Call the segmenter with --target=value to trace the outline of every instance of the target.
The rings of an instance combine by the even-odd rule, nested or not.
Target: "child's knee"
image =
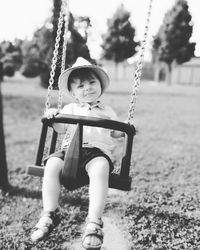
[[[57,174],[59,175],[62,169],[63,165],[63,161],[59,158],[55,157],[52,157],[48,159],[46,163],[45,170],[45,174],[53,174],[57,175]]]
[[[89,176],[107,176],[109,175],[109,171],[110,167],[108,160],[104,157],[97,157],[93,159],[87,164],[86,168],[86,172],[87,171]]]

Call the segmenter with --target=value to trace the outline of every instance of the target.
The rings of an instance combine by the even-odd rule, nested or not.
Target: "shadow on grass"
[[[65,205],[66,204],[71,206],[80,207],[87,209],[89,201],[87,196],[85,194],[86,191],[85,190],[81,192],[80,189],[75,191],[69,191],[63,188],[63,189],[60,196],[60,205],[61,207]],[[9,186],[7,189],[2,191],[2,194],[5,196],[9,196],[10,198],[15,197],[29,198],[34,199],[39,199],[39,201],[42,197],[42,191],[40,190],[32,190],[26,187],[13,186]]]
[[[17,196],[18,197],[28,198],[37,199],[41,199],[41,196],[42,194],[40,190],[32,190],[25,187],[13,186],[9,186],[8,189],[4,190],[3,189],[3,194],[5,195],[9,195],[11,197]]]

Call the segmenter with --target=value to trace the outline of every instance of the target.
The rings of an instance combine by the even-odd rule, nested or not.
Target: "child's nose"
[[[91,88],[91,85],[89,84],[85,84],[85,89],[87,90]]]

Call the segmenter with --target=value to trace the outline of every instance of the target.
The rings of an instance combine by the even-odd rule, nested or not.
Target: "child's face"
[[[91,104],[97,101],[98,98],[100,97],[102,89],[101,88],[101,84],[99,80],[96,76],[92,74],[92,75],[89,79],[81,81],[79,78],[74,78],[72,83],[71,84],[71,92],[73,97],[77,99],[80,103],[91,103]]]

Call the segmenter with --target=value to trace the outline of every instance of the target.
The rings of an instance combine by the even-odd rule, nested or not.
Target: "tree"
[[[88,17],[89,22],[85,20],[88,18],[84,17],[77,17],[78,21],[77,21],[81,27],[80,22],[85,23],[86,21],[86,27],[83,33],[85,34],[83,35],[81,35],[79,31],[79,27],[75,26],[76,19],[74,18],[72,14],[70,16],[69,29],[70,33],[70,37],[67,44],[67,48],[66,65],[66,69],[70,65],[80,56],[84,58],[89,61],[93,60],[92,59],[87,45],[87,31],[86,31],[90,24],[90,21]]]
[[[136,53],[136,48],[139,44],[140,43],[134,41],[135,33],[135,29],[131,24],[129,20],[130,16],[130,13],[126,10],[125,9],[123,4],[121,4],[117,9],[114,15],[111,19],[108,19],[107,26],[108,24],[108,29],[107,33],[103,35],[103,42],[102,46],[103,50],[103,58],[110,60],[114,60],[116,64],[123,61],[132,56]]]
[[[0,44],[0,59],[3,64],[3,75],[6,75],[11,77],[14,75],[15,71],[19,69],[21,67],[22,61],[22,56],[20,46],[21,40],[16,40],[14,44],[8,41],[2,41]]]
[[[5,144],[5,140],[3,126],[3,107],[2,102],[1,85],[1,81],[3,73],[3,66],[1,62],[0,64],[0,143],[1,141],[0,150],[0,188],[5,190],[9,187],[8,174],[7,166],[6,155]]]
[[[23,64],[21,68],[21,73],[26,77],[35,77],[41,74],[42,68],[44,58],[45,57],[41,55],[40,48],[39,46],[34,40],[30,41],[25,40],[21,46],[23,54]],[[43,26],[40,30],[40,32],[43,32],[44,27]]]
[[[58,21],[61,5],[61,0],[53,0],[53,10],[52,17],[48,19],[44,25],[34,33],[33,38],[27,49],[23,49],[24,53],[24,65],[23,67],[29,75],[37,73],[38,68],[42,85],[46,87],[48,84],[50,73],[51,67],[50,69],[51,64],[58,26]],[[89,60],[92,60],[90,56],[89,50],[87,46],[87,32],[82,36],[77,29],[76,21],[71,13],[69,15],[69,32],[70,36],[67,43],[66,60],[66,68],[74,62],[79,55]],[[64,26],[63,22],[62,32],[60,38],[60,47],[58,53],[58,63],[57,61],[55,76],[54,81],[55,83],[53,87],[57,87],[58,76],[60,75],[61,67],[62,48],[63,40]],[[84,22],[89,26],[90,21],[88,17],[78,17],[77,19],[79,24]],[[35,50],[34,58],[31,51]],[[36,68],[33,72],[33,65]]]
[[[190,43],[190,39],[192,34],[193,29],[193,25],[191,23],[192,18],[190,13],[188,9],[188,5],[186,0],[177,0],[171,10],[167,12],[164,18],[163,23],[160,28],[157,34],[154,38],[153,45],[153,51],[156,61],[162,61],[166,63],[169,71],[169,75],[168,79],[170,84],[170,78],[172,63],[175,62],[179,64],[190,60],[194,55],[195,43]]]
[[[70,14],[69,12],[68,28],[69,32],[69,37],[67,43],[66,59],[66,63],[65,68],[67,68],[74,63],[75,60],[80,56],[90,61],[92,60],[90,54],[87,44],[87,30],[90,26],[90,21],[89,17],[74,17],[71,12]],[[55,0],[54,0],[54,4],[52,20],[53,28],[53,45],[52,47],[53,49],[56,38],[56,34],[58,27],[58,19],[60,11],[61,5],[61,1]],[[63,23],[62,32],[60,43],[60,48],[61,48],[59,52],[60,58],[61,60],[63,37],[65,23]],[[56,76],[60,75],[60,71],[59,66],[57,69]],[[58,64],[61,68],[61,63],[60,61],[60,66],[58,62]]]

